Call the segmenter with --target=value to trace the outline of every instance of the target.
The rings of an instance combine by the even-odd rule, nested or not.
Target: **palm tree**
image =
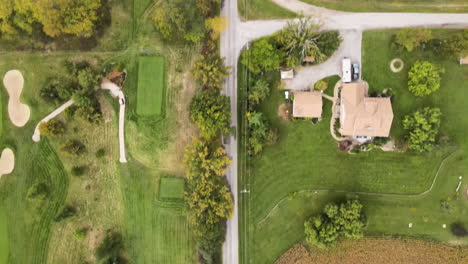
[[[291,67],[302,64],[307,57],[310,60],[319,63],[323,61],[326,57],[320,50],[317,44],[320,33],[320,26],[307,17],[303,17],[296,22],[288,22],[287,26],[282,30],[279,33],[276,38],[278,43],[280,44],[287,55],[287,64]]]

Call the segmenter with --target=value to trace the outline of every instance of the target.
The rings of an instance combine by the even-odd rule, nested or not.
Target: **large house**
[[[350,136],[360,141],[365,141],[374,137],[387,137],[389,136],[393,118],[393,113],[390,98],[372,98],[367,96],[368,88],[366,83],[362,82],[355,82],[351,83],[344,83],[341,93],[340,118],[340,123],[341,127],[338,132],[345,136]]]
[[[294,92],[293,111],[293,117],[308,118],[320,118],[322,114],[322,96],[321,92],[317,91],[311,91],[307,92]]]

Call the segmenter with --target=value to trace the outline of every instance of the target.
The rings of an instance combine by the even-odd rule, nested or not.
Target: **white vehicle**
[[[342,80],[344,83],[348,83],[352,81],[351,66],[351,60],[348,58],[344,58],[342,61]]]

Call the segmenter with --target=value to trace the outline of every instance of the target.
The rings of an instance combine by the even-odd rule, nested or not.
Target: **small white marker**
[[[408,227],[411,228],[412,228],[413,224],[414,223],[409,223]]]
[[[446,224],[444,224],[441,226],[445,229],[446,228]]]

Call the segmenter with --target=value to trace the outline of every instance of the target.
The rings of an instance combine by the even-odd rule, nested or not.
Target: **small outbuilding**
[[[309,92],[294,92],[293,109],[293,117],[308,118],[321,118],[323,102],[322,104],[322,96],[321,92],[315,91]]]
[[[460,64],[463,65],[467,65],[468,63],[468,56],[464,56],[466,57],[460,58]]]
[[[291,70],[282,70],[280,71],[281,75],[281,79],[284,80],[289,80],[294,78],[294,72],[291,68]]]

